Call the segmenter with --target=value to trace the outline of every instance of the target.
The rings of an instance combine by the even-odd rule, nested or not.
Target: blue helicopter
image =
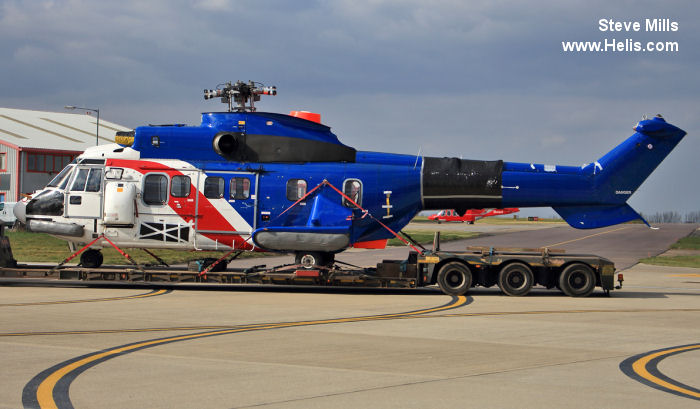
[[[89,148],[55,177],[44,189],[15,207],[15,215],[32,231],[49,233],[78,245],[91,244],[81,256],[82,265],[95,268],[103,262],[99,249],[111,243],[124,247],[208,250],[258,250],[296,253],[296,262],[307,266],[332,264],[335,254],[351,247],[380,248],[422,210],[454,209],[460,214],[471,208],[552,207],[572,228],[593,229],[643,218],[625,202],[687,133],[658,116],[638,122],[633,135],[598,160],[580,167],[431,157],[360,151],[341,143],[317,114],[294,111],[289,115],[256,111],[255,104],[262,95],[276,95],[276,88],[238,81],[205,91],[205,99],[218,98],[229,106],[227,112],[203,113],[200,126],[169,125],[141,127],[117,134],[117,143]]]

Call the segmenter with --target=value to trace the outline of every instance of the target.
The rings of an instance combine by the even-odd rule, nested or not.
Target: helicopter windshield
[[[65,188],[70,175],[74,167],[73,164],[69,164],[57,175],[47,184],[47,187],[52,187]]]

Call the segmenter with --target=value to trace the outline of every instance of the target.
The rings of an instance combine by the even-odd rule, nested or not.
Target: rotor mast
[[[222,103],[228,104],[228,112],[256,112],[255,102],[260,101],[261,95],[276,95],[277,91],[276,86],[264,86],[264,84],[251,81],[247,83],[240,81],[233,83],[229,82],[217,85],[216,89],[204,89],[204,100],[220,97]]]

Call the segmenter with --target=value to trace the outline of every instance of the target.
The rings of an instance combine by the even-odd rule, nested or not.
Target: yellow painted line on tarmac
[[[614,229],[589,235],[579,238],[561,242],[549,245],[543,247],[553,247],[578,241],[586,239],[593,237],[602,235],[622,230],[630,228],[630,226],[625,226],[618,228]]]
[[[470,317],[525,315],[570,314],[595,313],[616,313],[669,312],[700,312],[700,308],[678,308],[674,309],[595,309],[518,311],[484,312],[443,314],[423,315],[415,315],[395,316],[398,314],[392,314],[384,316],[365,317],[377,320],[382,319],[403,319],[418,318],[422,319],[437,318]],[[93,335],[119,333],[129,333],[152,332],[208,330],[253,330],[270,324],[249,324],[229,326],[214,325],[173,327],[142,328],[88,330],[48,331],[0,333],[0,337],[44,336],[61,335]],[[420,314],[426,314],[426,312],[420,312]],[[279,325],[284,323],[275,323]]]
[[[143,298],[157,296],[170,292],[170,290],[160,289],[162,290],[156,290],[145,293],[135,295],[127,296],[103,298],[92,299],[72,300],[55,301],[37,302],[18,303],[4,304],[0,304],[0,307],[30,306],[47,305],[66,304],[79,303],[98,302],[113,301],[133,299]]]
[[[646,380],[665,389],[679,393],[686,396],[700,399],[700,393],[666,381],[650,373],[647,367],[651,361],[657,358],[663,359],[663,357],[676,353],[684,352],[692,350],[700,349],[700,344],[695,344],[674,348],[666,349],[648,354],[641,357],[632,363],[632,369],[637,375]]]
[[[679,274],[669,275],[669,277],[682,277],[689,278],[700,277],[700,274],[696,274],[690,273],[688,274]]]
[[[409,317],[456,308],[467,303],[467,298],[464,296],[454,297],[453,301],[443,306],[401,313],[387,314],[359,317],[329,319],[267,324],[253,325],[246,327],[169,337],[160,339],[146,341],[114,348],[91,355],[61,367],[49,374],[38,386],[35,394],[40,408],[59,409],[54,399],[54,389],[59,381],[73,372],[102,359],[108,359],[117,355],[130,352],[139,349],[155,346],[161,344],[188,340],[212,336],[255,330],[263,330],[315,325],[393,319]]]
[[[468,317],[491,316],[525,315],[567,314],[598,313],[629,313],[652,312],[700,312],[700,308],[694,308],[682,309],[677,309],[592,309],[570,310],[551,310],[529,311],[492,312],[457,313],[433,315],[429,317],[419,317],[422,318],[451,317]]]
[[[238,328],[241,326],[220,326],[202,326],[180,327],[145,328],[110,329],[94,330],[78,330],[56,331],[42,331],[26,332],[0,333],[0,337],[11,337],[34,336],[68,335],[84,335],[103,334],[126,333],[156,332],[173,331],[213,330],[216,329],[227,329]]]

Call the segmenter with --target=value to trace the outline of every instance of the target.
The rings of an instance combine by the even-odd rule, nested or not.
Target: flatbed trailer
[[[512,296],[524,296],[537,284],[549,289],[557,287],[568,296],[582,297],[590,295],[596,287],[601,287],[606,294],[615,288],[621,288],[623,278],[622,274],[618,274],[619,287],[615,287],[615,267],[613,262],[603,257],[587,254],[568,254],[562,250],[543,248],[534,249],[479,247],[468,247],[466,251],[426,251],[420,254],[413,254],[421,285],[437,284],[444,293],[451,295],[463,295],[471,288],[476,286],[489,287],[496,285],[506,294]],[[379,264],[378,271],[383,267]]]
[[[248,268],[229,268],[222,271],[165,267],[161,266],[120,266],[88,268],[78,266],[22,265],[0,268],[0,277],[15,278],[42,278],[107,283],[190,283],[315,285],[322,286],[397,287],[412,288],[436,285],[447,295],[463,295],[475,286],[490,287],[496,284],[508,296],[525,296],[537,283],[547,288],[559,288],[566,294],[572,296],[589,296],[596,286],[608,293],[614,288],[615,268],[611,261],[599,256],[582,254],[567,254],[560,250],[544,249],[511,249],[484,247],[470,247],[465,251],[424,250],[421,254],[412,250],[405,260],[385,260],[374,267],[351,266],[338,263],[328,267],[315,266],[310,268],[295,264],[277,266],[270,268],[263,264]],[[621,273],[617,278],[621,285],[623,279]]]

